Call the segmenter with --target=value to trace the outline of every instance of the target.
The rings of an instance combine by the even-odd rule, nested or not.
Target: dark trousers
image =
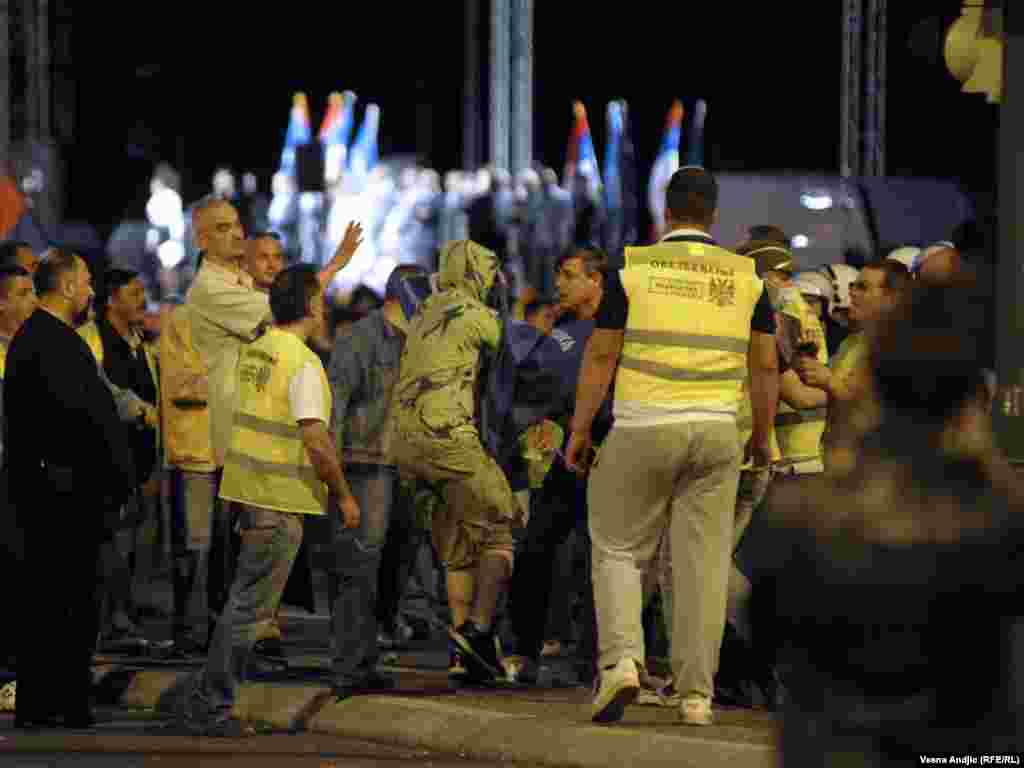
[[[591,549],[587,518],[586,480],[567,470],[560,460],[556,460],[545,480],[543,487],[533,494],[529,523],[517,557],[510,590],[509,609],[519,654],[534,659],[539,658],[543,645],[559,551],[574,529],[579,539],[579,543],[587,554],[587,563],[584,569],[582,629],[578,647],[579,657],[592,663],[596,657],[596,623],[589,557]]]
[[[346,476],[361,513],[359,528],[344,529],[335,499],[331,500],[328,513],[333,526],[332,603],[332,621],[335,644],[333,668],[334,682],[338,685],[349,685],[371,674],[379,659],[377,614],[378,608],[378,574],[393,507],[398,495],[399,481],[397,472],[393,467],[349,464],[346,468]]]
[[[100,511],[83,505],[82,500],[66,497],[40,499],[39,504],[19,516],[24,529],[24,557],[20,587],[11,593],[21,595],[21,610],[8,629],[19,632],[17,714],[24,719],[41,719],[60,714],[76,717],[88,711],[92,681],[91,664],[99,627],[99,606],[100,590],[99,565],[103,528]],[[60,510],[70,513],[57,518],[51,516]]]

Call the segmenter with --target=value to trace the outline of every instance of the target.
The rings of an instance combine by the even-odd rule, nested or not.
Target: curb
[[[424,697],[392,695],[355,697],[336,703],[326,687],[251,683],[242,687],[236,713],[241,717],[270,724],[285,730],[301,730],[412,748],[420,748],[481,761],[510,761],[539,766],[585,768],[627,765],[643,768],[694,768],[728,762],[741,768],[775,768],[780,764],[774,746],[691,736],[682,725],[678,735],[653,732],[648,728],[551,722],[534,716],[480,709]],[[153,708],[160,712],[175,712],[190,672],[163,670],[133,670],[113,667],[97,669],[97,685],[102,700],[123,706]]]

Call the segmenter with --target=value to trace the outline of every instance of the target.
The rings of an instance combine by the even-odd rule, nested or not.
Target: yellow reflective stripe
[[[725,337],[688,334],[666,331],[627,329],[625,333],[624,342],[650,345],[686,347],[694,349],[723,351],[744,354],[748,353],[749,341],[733,337]]]
[[[298,427],[260,418],[251,414],[240,412],[236,412],[234,419],[235,426],[240,426],[253,431],[277,437],[299,440],[300,438]]]
[[[302,466],[264,461],[232,450],[227,457],[226,463],[256,474],[264,474],[297,479],[308,484],[323,485],[312,466]]]
[[[740,366],[714,371],[687,369],[683,369],[660,363],[623,356],[620,360],[620,367],[636,371],[653,377],[676,381],[698,382],[713,381],[743,381],[747,375],[747,366]]]
[[[775,426],[780,427],[794,426],[805,423],[816,422],[825,422],[827,417],[827,408],[821,407],[819,408],[777,413],[775,421]]]

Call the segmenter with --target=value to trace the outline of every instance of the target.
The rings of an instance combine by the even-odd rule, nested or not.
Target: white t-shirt
[[[306,362],[293,377],[289,383],[289,395],[292,417],[297,422],[304,420],[318,420],[327,423],[328,419],[328,405],[325,401],[321,374],[316,363],[312,362]]]

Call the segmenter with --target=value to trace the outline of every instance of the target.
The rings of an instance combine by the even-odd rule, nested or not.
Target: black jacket
[[[40,308],[26,321],[11,342],[7,358],[4,396],[4,443],[11,498],[24,521],[24,514],[78,516],[86,524],[93,517],[97,526],[109,528],[114,521],[109,518],[128,497],[135,482],[131,443],[126,440],[112,395],[100,377],[98,366],[88,346],[72,328]],[[54,505],[68,503],[71,509],[57,509]]]

